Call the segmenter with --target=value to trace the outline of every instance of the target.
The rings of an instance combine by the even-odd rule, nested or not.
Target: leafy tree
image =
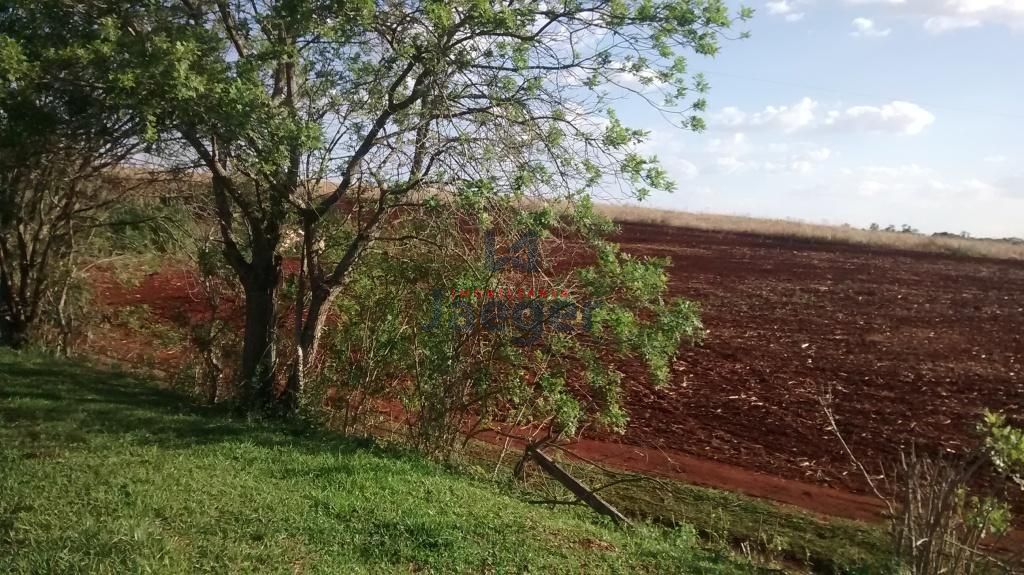
[[[315,362],[323,329],[333,305],[367,251],[379,242],[386,223],[427,196],[460,202],[483,226],[497,201],[572,202],[613,181],[638,198],[673,185],[655,159],[636,152],[648,134],[623,124],[611,106],[628,94],[674,117],[679,128],[700,130],[706,83],[699,75],[688,75],[687,54],[717,55],[721,38],[734,21],[722,0],[442,2],[394,2],[303,0],[246,3],[223,0],[169,0],[125,7],[116,32],[126,57],[116,73],[126,95],[183,166],[200,166],[212,176],[212,202],[216,206],[225,255],[245,290],[245,332],[240,375],[255,402],[291,407],[306,372]],[[277,324],[284,233],[294,225],[301,233],[301,269],[296,288],[295,345],[286,347],[292,366],[280,403],[274,384],[284,377],[278,357]],[[339,219],[349,222],[347,235],[326,233]]]
[[[140,147],[136,134],[141,122],[106,99],[100,82],[107,68],[111,40],[77,10],[74,2],[46,1],[7,1],[0,13],[0,343],[18,348],[28,342],[34,327],[48,303],[64,322],[65,302],[77,237],[94,225],[93,212],[115,200],[114,189],[96,177],[131,156]]]

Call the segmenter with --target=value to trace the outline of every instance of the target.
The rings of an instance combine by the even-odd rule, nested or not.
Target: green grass
[[[286,425],[229,418],[222,410],[195,406],[180,396],[125,375],[43,357],[0,351],[0,573],[712,573],[750,573],[756,568],[728,554],[702,549],[692,527],[670,529],[648,526],[620,530],[582,510],[547,508],[526,503],[526,496],[442,468],[413,455]]]
[[[780,505],[735,493],[668,481],[655,486],[643,483],[624,484],[610,488],[606,497],[627,512],[652,518],[669,525],[684,523],[694,526],[702,536],[710,541],[733,547],[745,547],[755,556],[803,566],[816,573],[863,574],[878,574],[890,571],[891,559],[887,534],[880,526],[839,519],[823,519],[796,508]]]
[[[877,574],[891,571],[891,555],[883,526],[839,519],[823,519],[799,509],[725,491],[701,487],[670,480],[641,480],[620,483],[601,491],[601,496],[627,515],[646,518],[663,525],[687,525],[696,529],[706,547],[730,549],[764,564],[773,564],[796,570],[830,574]],[[624,479],[621,474],[613,475],[550,451],[551,455],[575,476],[593,488]],[[528,475],[528,486],[536,493],[535,500],[572,500],[571,496],[556,482],[540,472]],[[498,459],[498,449],[488,444],[476,443],[468,455],[477,467],[477,472],[491,474]],[[498,473],[499,477],[510,477],[519,453],[505,457]]]

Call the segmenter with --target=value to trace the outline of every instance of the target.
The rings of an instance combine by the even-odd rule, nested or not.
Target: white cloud
[[[832,151],[826,147],[822,147],[805,152],[805,153],[801,155],[811,161],[818,162],[822,162],[827,160],[832,156]]]
[[[883,37],[888,36],[891,32],[891,28],[882,29],[878,28],[872,20],[863,17],[859,17],[852,20],[853,31],[850,36],[859,37]]]
[[[891,179],[908,178],[928,176],[933,173],[931,169],[923,167],[915,163],[892,166],[886,166],[870,165],[859,167],[859,172],[867,177],[875,179]]]
[[[651,130],[649,137],[638,147],[638,151],[645,155],[655,155],[661,161],[662,165],[669,173],[670,177],[677,181],[695,179],[701,172],[696,164],[684,157],[691,157],[678,133],[662,130]]]
[[[894,133],[908,135],[918,134],[935,121],[935,117],[932,113],[917,105],[910,102],[894,101],[881,106],[855,106],[842,110],[835,110],[829,111],[824,121],[825,125],[848,131],[862,131],[882,133]]]
[[[665,87],[667,83],[659,79],[656,73],[651,70],[640,70],[635,72],[629,69],[630,64],[621,62],[614,62],[608,67],[614,71],[609,76],[611,80],[624,88],[638,92],[648,92],[658,90]]]
[[[733,173],[745,168],[748,165],[734,156],[722,156],[715,159],[715,164],[719,170],[725,173]]]
[[[813,169],[813,165],[811,162],[804,160],[799,160],[789,163],[789,170],[795,173],[803,175],[810,173]]]
[[[892,12],[907,16],[920,22],[926,31],[936,34],[967,28],[971,28],[989,25],[1001,25],[1024,31],[1024,0],[844,0],[847,5],[874,5]]]
[[[707,151],[713,154],[718,154],[732,156],[737,156],[745,154],[749,151],[749,146],[747,138],[745,134],[741,132],[736,132],[729,138],[715,138],[710,140],[707,146]]]
[[[535,17],[532,27],[532,32],[539,32],[543,29],[542,37],[545,42],[562,49],[569,50],[574,48],[578,50],[587,50],[595,48],[607,35],[607,22],[603,15],[593,11],[584,11],[577,14],[573,26],[561,23],[551,24],[549,18],[539,14]],[[483,45],[488,48],[491,41],[484,41]]]
[[[747,113],[735,107],[727,107],[710,116],[712,125],[739,130],[762,129],[773,129],[787,133],[822,128],[854,132],[858,131],[912,135],[919,133],[935,121],[935,115],[912,102],[895,101],[879,106],[858,105],[844,108],[834,107],[819,114],[820,104],[809,97],[805,97],[793,105],[777,106],[768,106],[759,112]]]
[[[714,159],[714,163],[711,168],[713,172],[732,174],[740,172],[758,172],[768,174],[787,174],[804,175],[812,173],[820,163],[824,162],[831,157],[832,151],[825,147],[811,147],[797,153],[787,153],[789,147],[780,149],[770,146],[765,150],[769,153],[748,154],[746,149],[730,153],[724,152],[729,146],[714,145],[708,148],[724,151]]]
[[[816,166],[814,162],[807,160],[774,161],[770,160],[757,161],[753,160],[744,160],[731,156],[723,156],[715,159],[715,168],[719,173],[732,174],[740,172],[757,172],[775,175],[779,174],[806,175],[812,173]]]
[[[926,19],[923,26],[925,30],[933,34],[938,34],[949,31],[958,29],[979,27],[982,24],[980,20],[959,16],[936,16]]]
[[[795,104],[790,106],[767,106],[764,110],[750,114],[744,112],[734,107],[726,107],[712,120],[726,126],[733,127],[747,126],[752,127],[766,127],[780,129],[785,132],[792,132],[807,126],[814,120],[817,103],[809,97],[805,97]]]
[[[579,104],[570,102],[565,105],[565,112],[567,121],[573,125],[574,129],[579,130],[593,136],[601,135],[606,131],[611,122],[606,116],[600,113],[592,107],[586,107]]]
[[[961,193],[965,194],[974,199],[992,199],[997,197],[1010,195],[1006,191],[997,186],[981,180],[977,178],[970,178],[960,182]]]
[[[989,24],[1004,25],[1014,29],[1024,29],[1024,0],[910,0],[905,8],[914,15],[924,18],[924,27],[927,31],[935,34],[960,29],[977,27]]]
[[[913,163],[889,166],[881,165],[870,165],[853,168],[844,168],[840,173],[845,177],[836,182],[837,190],[846,190],[855,194],[871,197],[883,195],[887,197],[919,202],[923,204],[942,202],[988,201],[1012,196],[1004,186],[990,183],[978,177],[954,178],[938,173],[932,168]]]
[[[1018,174],[1005,177],[999,180],[998,186],[1006,197],[1013,198],[1024,198],[1024,173],[1018,173]]]
[[[856,185],[856,190],[859,195],[867,197],[872,197],[878,195],[886,189],[886,185],[875,180],[862,180]]]
[[[1016,29],[1024,29],[1024,0],[948,0],[940,2],[936,0],[919,0],[933,10],[925,24],[927,30],[936,33],[963,28],[975,27],[990,23],[997,24],[1004,24]]]
[[[693,163],[684,159],[675,158],[673,159],[667,159],[666,162],[675,169],[672,170],[673,175],[679,178],[688,180],[696,178],[700,174],[698,167]]]
[[[787,22],[796,22],[800,20],[805,16],[804,12],[797,10],[797,5],[801,3],[800,0],[771,0],[764,4],[769,15],[783,16]]]
[[[713,117],[713,121],[724,126],[738,126],[745,123],[747,116],[743,111],[736,107],[732,106],[729,106],[724,108],[717,114]]]

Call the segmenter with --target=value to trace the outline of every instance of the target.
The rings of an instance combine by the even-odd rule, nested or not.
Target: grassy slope
[[[48,359],[0,352],[0,573],[126,572],[341,573],[747,573],[753,568],[699,549],[691,529],[618,530],[581,511],[533,506],[486,483],[454,474],[419,458],[312,432],[228,418],[215,410],[192,406],[180,397],[122,375]]]
[[[886,534],[879,526],[839,519],[823,519],[799,509],[721,490],[711,489],[670,480],[624,482],[602,491],[601,496],[630,516],[646,517],[665,525],[684,524],[695,527],[708,547],[732,548],[745,552],[762,563],[780,563],[817,573],[872,574],[888,572],[890,563]],[[605,474],[595,468],[552,453],[564,466],[589,486],[601,486],[624,478]],[[529,487],[547,500],[569,499],[563,487],[539,472],[530,476]],[[481,445],[476,447],[480,459],[493,462],[496,458],[495,448]],[[503,474],[512,475],[512,457],[505,460]]]

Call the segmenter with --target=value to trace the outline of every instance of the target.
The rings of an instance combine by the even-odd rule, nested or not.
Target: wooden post
[[[616,523],[629,525],[630,521],[625,516],[582,483],[573,477],[540,451],[532,445],[527,445],[527,452],[538,464],[548,474],[558,481],[579,499],[596,511],[611,518]]]

